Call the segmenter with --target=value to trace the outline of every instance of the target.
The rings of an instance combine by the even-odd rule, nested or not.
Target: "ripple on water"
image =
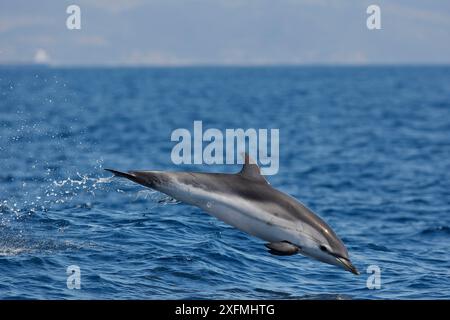
[[[440,235],[445,236],[450,235],[450,226],[440,225],[439,226],[429,227],[421,231],[420,234],[424,235],[428,235],[432,236],[433,235]]]

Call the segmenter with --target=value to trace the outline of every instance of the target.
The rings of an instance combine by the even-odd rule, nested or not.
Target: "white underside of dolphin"
[[[181,193],[178,190],[174,192],[169,192],[177,199],[183,199],[188,195],[190,199],[181,201],[192,204],[202,209],[211,215],[236,228],[251,235],[266,241],[271,242],[288,241],[292,243],[296,243],[302,247],[306,247],[310,239],[309,234],[316,233],[317,237],[321,237],[319,233],[314,232],[314,230],[301,221],[291,222],[285,219],[274,216],[271,212],[260,207],[255,207],[252,201],[238,196],[211,192],[200,188],[197,188],[187,185]],[[181,187],[182,182],[177,181]],[[309,232],[303,232],[309,228]]]
[[[347,250],[342,242],[328,225],[310,210],[293,198],[273,188],[261,174],[258,166],[246,155],[246,163],[241,171],[235,174],[145,171],[137,171],[123,172],[107,169],[115,174],[164,193],[178,200],[198,207],[215,217],[240,230],[265,241],[270,253],[278,255],[292,255],[298,253],[311,257],[323,262],[341,267],[355,274],[360,274],[350,261]]]

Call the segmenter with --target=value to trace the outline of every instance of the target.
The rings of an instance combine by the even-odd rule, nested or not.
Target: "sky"
[[[0,64],[24,64],[35,63],[67,66],[76,65],[174,66],[179,65],[257,65],[364,64],[450,64],[450,0],[277,0],[40,0],[0,0]],[[66,26],[66,8],[73,3],[81,8],[81,30],[69,30]],[[365,9],[372,4],[378,5],[381,10],[381,30],[369,30],[366,25],[367,14]]]

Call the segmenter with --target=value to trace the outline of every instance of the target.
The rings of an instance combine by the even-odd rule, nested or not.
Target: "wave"
[[[450,227],[448,226],[436,226],[432,227],[429,227],[421,231],[420,234],[425,235],[450,235]]]

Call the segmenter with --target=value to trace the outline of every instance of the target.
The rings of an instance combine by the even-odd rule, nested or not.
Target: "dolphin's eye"
[[[324,245],[320,245],[320,249],[321,251],[328,252],[328,250]]]

